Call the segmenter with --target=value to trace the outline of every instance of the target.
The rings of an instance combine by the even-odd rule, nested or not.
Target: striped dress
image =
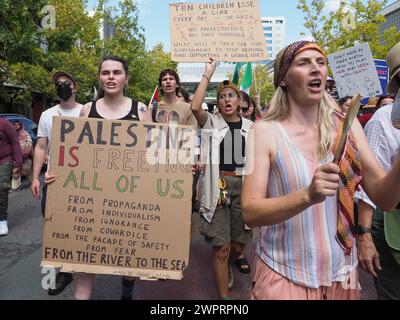
[[[327,198],[323,203],[311,207],[287,221],[283,223],[267,227],[262,227],[257,249],[257,254],[271,269],[297,284],[312,288],[318,288],[324,286],[331,286],[332,282],[344,281],[346,277],[357,265],[357,257],[356,246],[354,246],[350,254],[346,256],[342,247],[336,238],[338,203],[337,196]],[[325,159],[319,162],[309,159],[302,154],[291,141],[282,125],[277,122],[271,122],[276,133],[277,141],[277,157],[275,162],[271,164],[268,185],[268,198],[275,198],[281,197],[297,191],[310,185],[316,169],[326,163],[332,162],[333,158],[332,154]]]

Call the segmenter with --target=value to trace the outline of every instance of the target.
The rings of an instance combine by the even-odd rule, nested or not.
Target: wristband
[[[211,79],[207,76],[205,74],[201,75],[205,78],[210,82],[211,82]]]

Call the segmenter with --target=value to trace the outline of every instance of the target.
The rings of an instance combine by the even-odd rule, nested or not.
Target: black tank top
[[[132,100],[132,106],[130,112],[125,116],[124,117],[119,119],[114,119],[117,120],[123,120],[140,121],[138,111],[138,102],[134,100]],[[97,101],[93,101],[88,118],[95,118],[104,119],[97,111],[97,106],[96,108]]]

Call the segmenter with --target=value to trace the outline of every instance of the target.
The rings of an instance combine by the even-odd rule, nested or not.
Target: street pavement
[[[0,237],[0,300],[73,300],[73,285],[68,286],[63,293],[57,296],[48,296],[46,291],[42,288],[41,283],[44,276],[41,272],[41,248],[43,224],[43,219],[40,212],[40,201],[33,198],[26,182],[24,182],[22,191],[10,193],[9,201],[9,235],[5,237]],[[211,261],[212,253],[212,248],[204,242],[203,238],[198,234],[197,227],[199,218],[197,214],[192,214],[192,230],[189,266],[184,273],[184,279],[180,281],[169,280],[165,281],[137,281],[134,298],[138,300],[217,300],[218,298],[214,284]],[[92,298],[94,300],[120,300],[121,277],[112,276],[98,276]],[[251,293],[251,275],[241,274],[233,265],[234,277],[234,286],[230,293],[232,300],[249,300]],[[360,278],[362,299],[367,300],[376,299],[376,294],[371,277],[361,271]],[[246,248],[246,256],[249,262],[253,260],[256,240]]]

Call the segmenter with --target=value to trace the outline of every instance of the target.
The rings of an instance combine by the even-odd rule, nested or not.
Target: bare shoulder
[[[81,110],[80,117],[88,117],[88,115],[89,115],[92,104],[90,101],[89,103],[85,104],[82,108]]]
[[[271,136],[275,137],[274,127],[271,121],[266,121],[262,120],[254,123],[253,128],[258,134],[264,134],[268,135],[264,137],[271,137]]]
[[[277,153],[277,149],[276,134],[274,126],[272,121],[266,121],[262,120],[257,122],[253,125],[252,129],[254,132],[256,147],[264,151],[269,154],[271,159],[274,159]]]

